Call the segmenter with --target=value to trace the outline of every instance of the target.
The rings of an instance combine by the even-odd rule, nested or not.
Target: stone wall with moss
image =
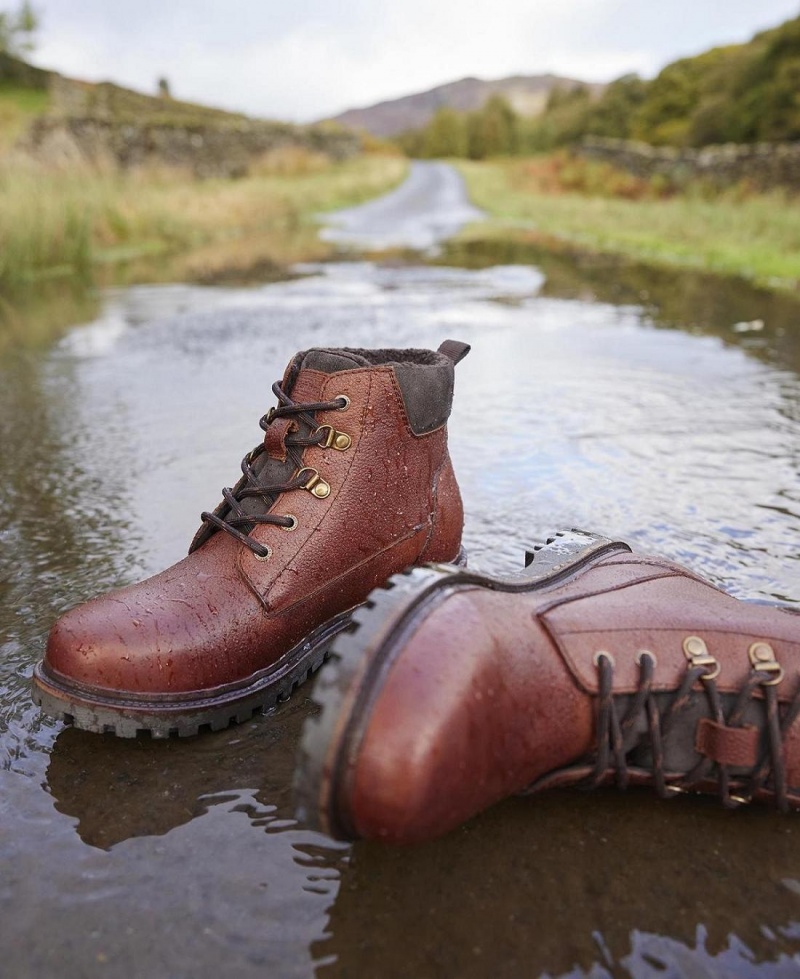
[[[307,126],[262,120],[161,96],[150,96],[110,83],[95,84],[65,77],[0,53],[0,82],[49,92],[47,111],[32,120],[17,148],[48,166],[114,166],[126,169],[144,166],[173,166],[188,169],[197,177],[234,177],[244,175],[253,164],[268,153],[288,147],[323,153],[338,161],[355,155],[362,148],[357,134],[331,123]]]
[[[21,146],[25,151],[47,165],[60,166],[82,165],[99,166],[116,166],[125,169],[147,166],[165,166],[187,168],[198,178],[244,176],[252,164],[269,152],[287,147],[295,147],[325,154],[338,161],[358,154],[360,142],[356,134],[328,125],[305,126],[249,120],[217,122],[170,120],[165,118],[139,119],[106,119],[94,117],[56,117],[47,115],[35,120]]]
[[[781,187],[800,192],[800,142],[785,143],[729,144],[695,149],[654,146],[644,143],[587,136],[575,150],[579,154],[604,161],[645,179],[660,176],[680,187],[690,179],[699,179],[719,187],[729,186],[744,182],[756,188],[764,190]]]

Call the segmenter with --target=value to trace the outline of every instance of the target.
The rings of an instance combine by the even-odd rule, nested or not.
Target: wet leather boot
[[[155,736],[195,734],[202,725],[219,730],[283,699],[321,663],[332,637],[347,624],[351,610],[391,574],[419,562],[459,560],[463,516],[461,500],[448,452],[446,426],[452,402],[454,366],[470,349],[466,344],[446,340],[438,351],[404,350],[311,349],[297,355],[273,390],[279,402],[260,421],[266,437],[242,462],[242,477],[213,513],[206,513],[186,559],[150,579],[99,597],[66,613],[52,628],[44,660],[34,669],[33,698],[45,711],[83,729],[129,736],[148,730]]]
[[[331,659],[318,677],[314,694],[323,711],[306,723],[297,772],[298,816],[338,838],[410,842],[434,839],[505,796],[559,786],[652,785],[664,798],[688,791],[714,792],[731,808],[756,799],[771,801],[781,808],[800,807],[800,616],[784,609],[736,600],[670,560],[635,554],[623,543],[577,531],[559,534],[537,553],[525,573],[510,579],[491,578],[450,567],[417,568],[395,577],[371,595],[333,645]]]

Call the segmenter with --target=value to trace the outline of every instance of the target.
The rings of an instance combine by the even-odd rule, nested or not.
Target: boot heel
[[[553,578],[578,569],[600,552],[610,547],[630,551],[629,547],[625,544],[594,533],[574,529],[556,533],[543,544],[537,544],[525,550],[525,567],[518,577],[528,584],[541,580]]]

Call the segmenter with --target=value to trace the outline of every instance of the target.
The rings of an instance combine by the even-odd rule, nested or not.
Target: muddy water
[[[435,265],[353,260],[305,268],[300,279],[247,289],[143,287],[105,294],[102,315],[45,351],[8,353],[0,363],[0,595],[0,920],[1,974],[12,976],[502,976],[792,976],[800,974],[800,823],[765,810],[725,813],[707,801],[660,802],[645,792],[564,793],[506,802],[437,843],[401,850],[336,844],[294,823],[289,789],[299,728],[312,707],[302,693],[274,714],[225,732],[184,742],[120,741],[70,730],[40,717],[28,700],[28,679],[53,617],[83,598],[154,572],[182,556],[202,511],[236,478],[240,456],[259,439],[258,418],[271,403],[270,386],[295,350],[312,345],[435,345],[448,335],[472,342],[474,351],[459,367],[450,441],[467,509],[466,542],[473,565],[500,571],[520,564],[525,546],[561,526],[599,530],[678,559],[743,597],[800,602],[800,304],[733,283],[649,272],[506,243],[446,249]]]

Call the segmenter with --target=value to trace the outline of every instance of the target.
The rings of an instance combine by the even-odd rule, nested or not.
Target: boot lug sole
[[[351,621],[352,609],[327,621],[284,655],[272,668],[260,672],[255,680],[215,696],[208,690],[164,701],[128,700],[105,695],[103,691],[88,691],[71,687],[55,679],[43,670],[41,662],[35,667],[32,682],[32,700],[48,715],[78,729],[98,733],[109,733],[124,738],[134,738],[143,733],[158,739],[193,736],[206,730],[221,731],[233,724],[243,723],[289,699],[292,693],[328,659],[330,643]]]
[[[322,624],[288,652],[274,666],[214,698],[212,691],[199,691],[194,697],[190,694],[159,701],[127,701],[122,697],[104,696],[103,691],[74,687],[49,675],[41,662],[34,668],[31,692],[33,702],[47,715],[81,730],[127,738],[147,734],[156,739],[191,737],[208,730],[221,731],[233,724],[244,723],[257,714],[266,712],[289,700],[293,692],[315,673],[328,658],[330,645],[335,637],[350,624],[354,609],[349,609]],[[466,567],[466,552],[461,548],[455,562],[458,567]]]
[[[445,599],[453,587],[473,584],[501,592],[528,592],[547,588],[572,575],[599,556],[616,550],[631,551],[626,544],[591,533],[576,530],[560,532],[526,552],[526,567],[521,573],[507,577],[486,576],[449,565],[432,565],[408,569],[374,591],[354,613],[351,626],[333,641],[327,667],[318,676],[311,696],[321,711],[304,723],[295,775],[296,815],[302,823],[337,839],[352,840],[359,837],[347,811],[348,777],[353,772],[358,750],[369,716],[369,705],[377,696],[406,634],[413,630],[423,610],[429,609],[432,602]]]

